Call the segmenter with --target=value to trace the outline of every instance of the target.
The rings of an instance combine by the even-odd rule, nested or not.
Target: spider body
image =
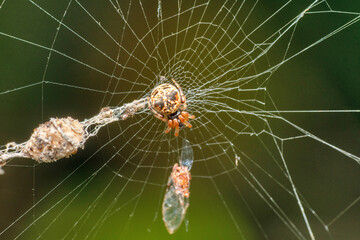
[[[174,86],[170,84],[162,84],[153,90],[153,91],[151,95],[151,100],[152,106],[157,112],[168,115],[171,114],[176,113],[176,112],[179,108],[181,104],[180,93],[178,89]]]
[[[154,113],[154,116],[168,124],[168,126],[164,133],[168,133],[171,129],[175,129],[175,136],[178,136],[180,128],[185,126],[190,128],[193,126],[187,120],[196,118],[185,111],[187,107],[186,102],[186,98],[181,89],[174,79],[171,79],[175,85],[169,84],[162,84],[156,87],[152,92],[149,100],[149,106],[150,110]]]

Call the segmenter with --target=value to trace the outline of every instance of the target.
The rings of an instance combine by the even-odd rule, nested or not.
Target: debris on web
[[[180,226],[185,216],[187,209],[189,206],[189,193],[190,181],[191,177],[188,168],[185,166],[180,166],[176,163],[173,168],[172,172],[169,178],[168,185],[164,198],[162,208],[163,220],[167,229],[170,234],[173,234]]]
[[[35,129],[29,140],[27,142],[25,146],[21,151],[25,156],[35,160],[38,162],[53,162],[65,157],[68,157],[77,152],[78,148],[82,147],[85,134],[83,126],[79,121],[70,117],[65,118],[51,118],[50,121],[46,122]]]
[[[41,163],[51,163],[63,158],[67,158],[76,153],[78,149],[83,148],[85,143],[91,136],[95,136],[102,127],[115,121],[124,120],[135,115],[138,110],[146,107],[147,102],[145,97],[145,99],[136,100],[131,103],[125,104],[123,106],[114,108],[106,107],[102,108],[100,113],[89,119],[85,119],[82,123],[78,120],[70,117],[60,118],[52,118],[48,121],[40,125],[36,128],[28,141],[18,144],[14,142],[11,142],[5,145],[4,149],[0,150],[0,175],[5,173],[1,167],[14,158],[29,158]]]
[[[177,163],[174,165],[168,181],[168,183],[163,202],[162,208],[163,220],[167,229],[170,234],[172,234],[179,228],[181,224],[184,219],[186,212],[189,206],[189,200],[190,194],[189,190],[191,177],[190,170],[192,166],[194,157],[193,156],[193,151],[190,145],[188,140],[184,139],[183,144],[180,162],[180,165]]]

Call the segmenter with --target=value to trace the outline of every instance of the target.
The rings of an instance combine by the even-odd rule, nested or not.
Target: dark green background
[[[151,122],[149,132],[145,127],[136,137],[153,140],[155,134],[161,134],[162,125],[146,113],[119,126],[123,128],[132,123],[131,131],[100,151],[95,152],[110,139],[121,131],[117,124],[101,131],[99,135],[87,142],[86,148],[74,156],[56,163],[37,165],[26,159],[15,159],[8,167],[4,167],[6,174],[0,177],[0,231],[14,223],[3,235],[5,239],[12,239],[29,226],[20,239],[36,239],[55,218],[55,222],[40,239],[84,239],[87,234],[91,236],[98,230],[97,239],[267,239],[257,227],[235,189],[239,188],[250,203],[250,208],[261,221],[261,225],[269,239],[296,239],[289,230],[251,189],[249,185],[240,174],[230,173],[236,183],[231,182],[227,175],[213,178],[201,178],[207,174],[199,165],[194,164],[187,232],[184,224],[174,236],[168,235],[161,220],[160,203],[168,175],[161,170],[158,176],[154,167],[149,182],[158,182],[164,186],[146,185],[138,203],[132,200],[141,190],[144,184],[128,183],[124,178],[116,177],[113,172],[120,164],[115,161],[110,162],[87,186],[84,180],[100,168],[116,151],[118,147],[125,145],[124,156],[135,152],[132,143],[127,145],[127,138],[138,131],[140,124],[133,124],[143,118]],[[7,0],[0,10],[0,61],[0,143],[26,141],[34,128],[51,117],[71,116],[80,120],[94,115],[100,110],[109,78],[60,55],[52,52],[43,84],[41,83],[50,50],[14,39],[19,38],[47,47],[51,46],[59,24],[29,1]],[[270,78],[266,86],[278,110],[360,109],[360,27],[358,22],[282,65]],[[286,142],[284,146],[284,155],[296,186],[319,216],[327,223],[360,196],[360,179],[359,165],[353,160],[310,138],[306,139]],[[283,113],[283,117],[333,145],[360,157],[360,113]],[[317,16],[307,15],[299,22],[291,44],[293,53],[318,40],[327,33],[354,18],[352,14],[321,13]],[[113,66],[110,61],[63,27],[58,33],[54,47],[58,51],[78,59],[107,73],[111,73]],[[116,58],[117,48],[73,1],[63,22],[111,57]],[[334,239],[358,239],[360,235],[358,226],[360,210],[359,201],[329,228]],[[279,185],[267,185],[266,179],[257,169],[252,169],[294,224],[309,238],[295,201],[284,196]],[[234,138],[234,143],[273,176],[278,178],[279,170],[275,170],[274,163],[255,138],[246,137]],[[82,1],[94,17],[102,19],[102,26],[116,36],[124,26],[111,9],[109,2],[94,1],[89,3]],[[140,82],[150,85],[130,88],[134,85],[121,81],[116,91],[134,91],[124,99],[120,94],[109,101],[110,105],[120,105],[139,97],[135,91],[141,91],[145,94],[156,84],[140,78]],[[254,9],[254,13],[245,26],[251,29],[263,22],[266,14],[274,12],[286,2],[274,3],[260,1]],[[279,26],[283,26],[289,18],[297,15],[309,3],[305,2],[291,5],[264,27],[269,33]],[[57,19],[61,19],[69,1],[43,1],[35,1]],[[92,211],[84,225],[65,237],[68,230],[82,216],[89,205],[101,193],[105,194]],[[94,225],[120,190],[124,191],[115,205],[120,208],[106,220],[101,228]],[[360,12],[359,1],[328,1],[334,9],[352,12]],[[129,21],[139,33],[147,29],[140,17],[141,8],[134,6]],[[328,239],[329,235],[315,219],[307,212],[317,239]],[[294,128],[286,128],[282,123],[272,122],[272,127],[278,137],[290,136]],[[154,153],[145,158],[158,158],[159,166],[171,168],[172,162],[165,157],[176,157],[175,153],[158,155]],[[268,54],[271,59],[283,56],[283,49],[290,41],[288,35],[274,47],[275,51]],[[152,15],[151,21],[156,20],[157,1],[144,1],[143,8]],[[171,16],[176,13],[176,2],[171,2],[163,10],[165,15]],[[121,44],[129,50],[136,41],[130,37]],[[121,174],[128,176],[135,170],[127,165]],[[207,151],[205,146],[203,150],[194,147],[195,158]],[[176,22],[170,22],[165,31],[176,31]],[[194,115],[201,116],[208,113],[193,107]],[[191,139],[199,128],[201,121],[195,121]],[[213,123],[221,128],[226,122],[215,118]],[[133,179],[142,179],[145,174],[141,170]],[[70,176],[70,174],[87,159],[86,164]],[[180,141],[172,140],[173,148],[178,148]],[[114,181],[106,191],[102,191],[113,177]],[[242,233],[237,232],[234,221],[240,226]],[[33,220],[46,212],[38,223]],[[122,1],[121,4],[124,10],[129,3]],[[252,37],[262,39],[261,32]],[[13,221],[27,212],[17,223]],[[278,154],[277,149],[270,149],[271,153]],[[90,91],[83,88],[95,89],[103,92]],[[130,79],[134,77],[129,73],[125,78]],[[216,6],[208,12],[217,12]],[[317,9],[324,10],[326,6],[322,5]],[[266,63],[258,68],[268,68]],[[62,209],[67,209],[58,219]],[[120,162],[126,158],[114,158]],[[284,185],[288,182],[280,177]],[[59,182],[63,184],[53,190]],[[46,195],[45,200],[36,203]],[[233,213],[233,221],[228,211]],[[72,86],[84,87],[79,89]]]

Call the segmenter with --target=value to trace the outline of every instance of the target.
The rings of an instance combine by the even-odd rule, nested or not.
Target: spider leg
[[[183,111],[178,117],[179,121],[180,119],[180,123],[181,123],[189,128],[193,127],[192,126],[188,121],[189,115],[187,112]]]
[[[190,115],[190,113],[188,118],[191,119],[195,119],[195,116],[194,115]]]
[[[173,122],[174,124],[175,130],[175,134],[173,134],[177,137],[179,134],[179,121],[176,119],[175,118]]]
[[[181,110],[186,110],[187,108],[186,99],[185,95],[181,95],[181,99],[182,105],[180,107]]]
[[[181,114],[185,119],[188,119],[189,115],[189,113],[185,111],[182,111]]]
[[[164,119],[164,116],[158,113],[155,113],[154,111],[154,116],[159,119],[165,122],[167,121],[165,117]]]
[[[182,115],[181,113],[178,117],[178,118],[182,124],[183,123],[187,120],[182,116]]]
[[[174,129],[174,125],[173,120],[169,119],[171,120],[168,120],[168,125],[165,131],[164,132],[164,133],[168,133],[173,127]]]
[[[186,118],[184,119],[190,119],[188,118],[192,119],[195,119],[195,116],[194,115],[190,115],[188,112],[184,111],[180,114],[184,117]]]
[[[173,83],[175,84],[178,89],[180,93],[180,98],[181,102],[183,105],[181,106],[181,110],[185,110],[187,107],[186,100],[186,96],[184,95],[182,90],[179,84],[172,78]]]
[[[186,119],[183,123],[184,124],[189,128],[193,127],[192,126]]]
[[[175,79],[172,78],[173,83],[175,84],[179,91],[182,96],[184,95],[180,86],[175,80]]]

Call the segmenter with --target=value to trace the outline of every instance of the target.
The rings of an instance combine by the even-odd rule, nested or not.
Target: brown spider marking
[[[178,136],[181,127],[186,127],[191,128],[192,126],[188,121],[189,119],[193,119],[196,117],[192,115],[185,111],[187,107],[186,101],[186,97],[183,93],[181,88],[173,78],[172,80],[175,85],[169,84],[162,84],[158,86],[153,90],[151,94],[150,99],[148,99],[149,105],[150,110],[154,113],[154,116],[163,121],[167,123],[167,127],[164,133],[168,133],[171,129],[175,129],[175,136]]]

